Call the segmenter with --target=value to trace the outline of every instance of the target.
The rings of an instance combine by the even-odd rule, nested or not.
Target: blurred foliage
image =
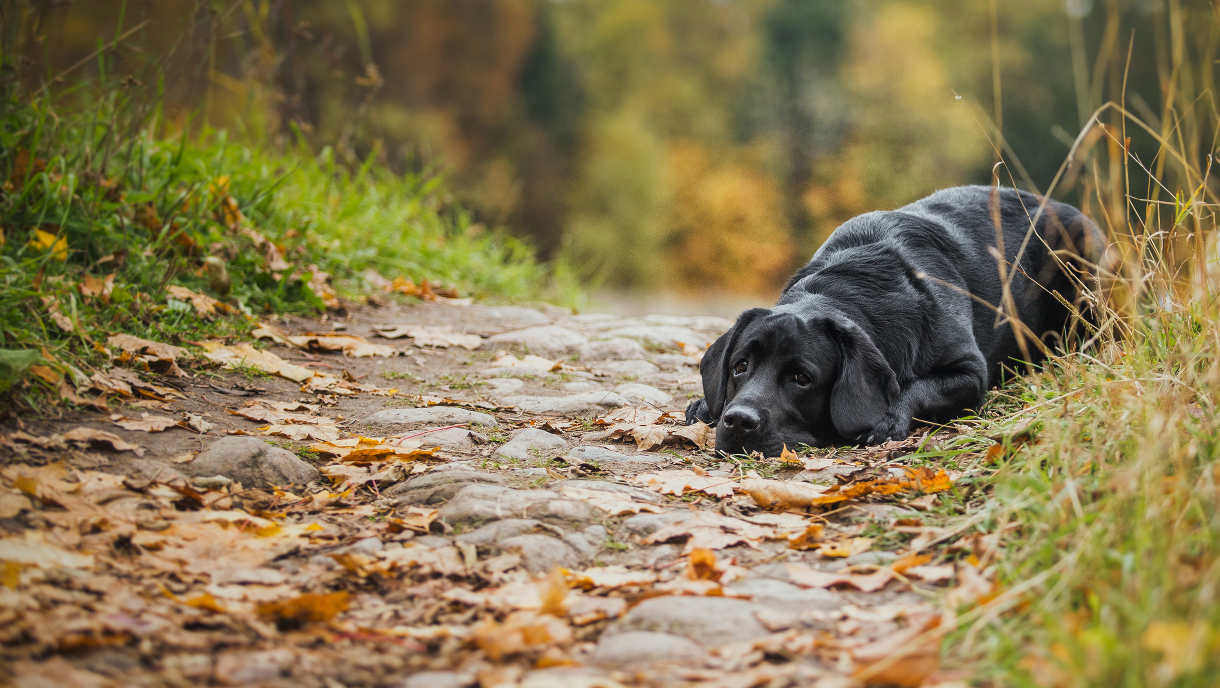
[[[46,4],[8,3],[29,13],[21,55],[40,66],[34,80],[49,79],[128,27],[148,24],[123,40],[114,67],[121,70],[138,55],[166,55],[169,124],[188,126],[184,113],[202,104],[205,121],[254,137],[299,138],[354,162],[373,157],[399,171],[444,170],[462,202],[473,208],[479,220],[531,238],[544,256],[565,255],[590,275],[619,286],[773,291],[837,224],[856,213],[903,204],[942,186],[993,181],[1046,190],[1093,109],[1122,93],[1131,109],[1156,122],[1173,41],[1166,16],[1171,3],[1204,19],[1216,9],[1174,0],[1029,0],[1023,3],[884,0],[565,0],[464,0],[399,2],[366,0],[78,0]],[[1055,189],[1056,196],[1086,204],[1076,162]],[[1132,150],[1151,162],[1157,149],[1150,136],[1130,131]]]

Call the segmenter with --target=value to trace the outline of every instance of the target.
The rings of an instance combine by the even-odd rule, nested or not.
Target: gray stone
[[[672,399],[671,395],[652,386],[640,383],[633,382],[621,384],[613,390],[630,401],[659,405],[668,404]]]
[[[505,397],[502,401],[507,405],[513,406],[526,413],[568,414],[595,413],[627,405],[628,401],[620,395],[613,392],[600,391],[596,392],[587,392],[574,395],[549,397],[522,395]]]
[[[560,436],[535,428],[528,428],[517,431],[511,440],[497,449],[496,454],[503,457],[522,460],[538,458],[548,458],[561,452],[567,447],[567,442]]]
[[[671,349],[683,346],[689,349],[700,350],[705,348],[715,337],[697,332],[688,328],[669,325],[637,325],[625,327],[611,331],[609,335],[638,340],[648,346],[666,349]]]
[[[481,546],[495,545],[506,539],[534,531],[540,526],[541,522],[535,519],[505,518],[488,523],[470,532],[455,536],[455,541]]]
[[[551,317],[536,309],[519,306],[473,306],[480,311],[477,320],[485,323],[489,326],[497,325],[502,328],[507,327],[513,329],[543,325],[552,321]],[[492,333],[488,330],[480,333]]]
[[[560,666],[533,670],[529,672],[516,684],[517,688],[622,688],[622,684],[601,673],[589,668],[583,667]]]
[[[406,678],[393,685],[397,688],[469,688],[477,684],[476,679],[469,675],[456,672],[444,671],[424,671]]]
[[[659,662],[673,662],[689,665],[704,662],[708,656],[707,652],[697,644],[684,637],[672,634],[648,631],[630,631],[616,634],[603,634],[590,657],[590,663],[611,668],[630,668],[635,665],[648,664]]]
[[[338,552],[352,552],[364,554],[376,554],[385,548],[384,544],[378,537],[367,537],[339,549]]]
[[[417,408],[394,408],[382,410],[371,415],[364,422],[371,425],[381,425],[452,424],[464,423],[494,427],[498,426],[496,419],[489,414],[456,407],[441,406]]]
[[[641,359],[646,355],[645,349],[635,340],[622,337],[618,337],[590,342],[582,346],[579,351],[580,360]]]
[[[423,448],[436,447],[459,449],[472,447],[475,443],[485,438],[465,428],[448,428],[420,435],[414,438],[418,440]]]
[[[302,486],[320,478],[318,470],[292,453],[254,437],[230,436],[214,441],[192,461],[178,467],[194,476],[223,476],[239,482],[248,487],[268,487],[276,485],[291,485]]]
[[[672,369],[684,369],[688,367],[693,368],[697,367],[699,363],[699,359],[695,357],[678,354],[658,354],[651,359],[659,366]]]
[[[603,388],[597,384],[587,380],[576,380],[563,383],[560,387],[563,391],[573,393],[592,392]]]
[[[396,503],[426,505],[439,503],[450,499],[462,489],[474,484],[501,485],[505,479],[497,474],[460,467],[448,467],[433,470],[411,478],[386,490],[383,494],[396,499]]]
[[[590,464],[596,466],[653,466],[668,463],[672,457],[655,454],[646,454],[630,455],[607,448],[595,445],[583,445],[571,449],[563,458],[570,464]]]
[[[726,591],[735,596],[749,596],[752,600],[769,606],[788,607],[814,607],[822,609],[834,609],[840,607],[844,601],[841,596],[831,591],[819,588],[801,588],[791,583],[773,578],[755,577],[735,582],[726,587]]]
[[[599,365],[600,369],[613,374],[624,376],[639,378],[649,378],[658,374],[660,370],[656,365],[646,360],[638,359],[613,361]]]
[[[885,566],[897,559],[897,553],[889,551],[874,551],[870,550],[856,554],[844,559],[845,564],[851,566],[862,565]]]
[[[552,519],[567,522],[587,522],[595,520],[599,513],[594,507],[584,502],[560,497],[557,493],[549,490],[521,490],[490,485],[477,484],[466,486],[439,510],[439,518],[452,525],[460,523],[486,521],[504,518],[523,518]]]
[[[681,636],[707,646],[712,646],[755,639],[767,635],[768,631],[755,615],[766,608],[755,603],[734,598],[699,596],[666,596],[648,599],[640,603],[605,632],[614,634],[641,630],[668,633]]]
[[[576,351],[587,342],[587,338],[579,333],[564,327],[555,325],[547,325],[522,329],[493,336],[487,341],[493,345],[510,345],[519,346],[535,354],[559,355]]]
[[[584,559],[577,550],[562,540],[550,535],[533,533],[509,537],[497,543],[502,550],[519,554],[524,568],[533,573],[542,573],[551,571],[558,567],[578,567]]]
[[[614,323],[619,321],[619,317],[615,315],[607,313],[583,313],[572,316],[571,320],[582,325],[595,327],[609,323]]]
[[[680,522],[688,516],[680,512],[665,512],[661,513],[640,513],[627,518],[623,523],[623,527],[631,534],[643,537],[650,535],[667,526]]]
[[[561,490],[566,487],[571,487],[583,490],[610,492],[642,502],[651,503],[658,503],[662,502],[662,497],[654,491],[644,489],[633,486],[606,480],[588,479],[565,480],[552,486]]]
[[[524,381],[518,378],[510,377],[492,377],[484,381],[491,389],[491,394],[497,397],[512,394],[521,390],[525,385]]]

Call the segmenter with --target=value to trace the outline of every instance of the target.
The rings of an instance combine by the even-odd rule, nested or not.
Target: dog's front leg
[[[985,397],[987,374],[986,365],[981,355],[958,360],[946,366],[939,367],[903,386],[899,395],[880,422],[875,426],[867,439],[867,443],[872,444],[893,440],[905,439],[910,433],[913,419],[941,420],[953,417],[968,409],[977,408]]]

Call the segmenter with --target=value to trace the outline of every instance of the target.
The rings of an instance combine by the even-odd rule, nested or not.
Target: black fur
[[[1097,285],[1095,266],[1105,251],[1104,237],[1096,225],[1071,206],[1011,189],[974,186],[946,189],[897,210],[867,213],[842,224],[788,283],[774,309],[749,309],[708,349],[700,365],[705,397],[687,406],[688,423],[700,420],[717,426],[717,450],[729,452],[758,450],[770,455],[799,444],[876,443],[908,436],[913,419],[943,421],[981,405],[987,389],[998,383],[1005,363],[1040,360],[1043,340],[1063,337],[1071,315],[1065,303],[1079,303],[1079,284]],[[1025,334],[1024,348],[1010,321],[996,317],[1003,295],[999,261],[1001,253],[1011,285],[1012,306]]]

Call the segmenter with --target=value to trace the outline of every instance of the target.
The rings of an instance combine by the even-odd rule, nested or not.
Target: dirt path
[[[842,685],[938,682],[940,595],[948,584],[980,595],[972,566],[943,553],[953,536],[927,524],[955,476],[908,460],[917,440],[864,450],[821,451],[782,458],[719,458],[695,445],[710,439],[704,430],[679,425],[686,402],[700,391],[697,356],[730,322],[715,317],[572,315],[563,310],[442,303],[359,308],[344,320],[280,322],[281,335],[339,331],[363,338],[378,355],[356,358],[278,343],[268,350],[315,376],[305,382],[212,368],[179,378],[143,375],[168,400],[112,401],[111,409],[8,427],[0,440],[0,561],[0,662],[13,668],[16,685],[199,685],[387,686]],[[158,432],[125,429],[119,424],[158,426],[158,416],[183,423]]]

